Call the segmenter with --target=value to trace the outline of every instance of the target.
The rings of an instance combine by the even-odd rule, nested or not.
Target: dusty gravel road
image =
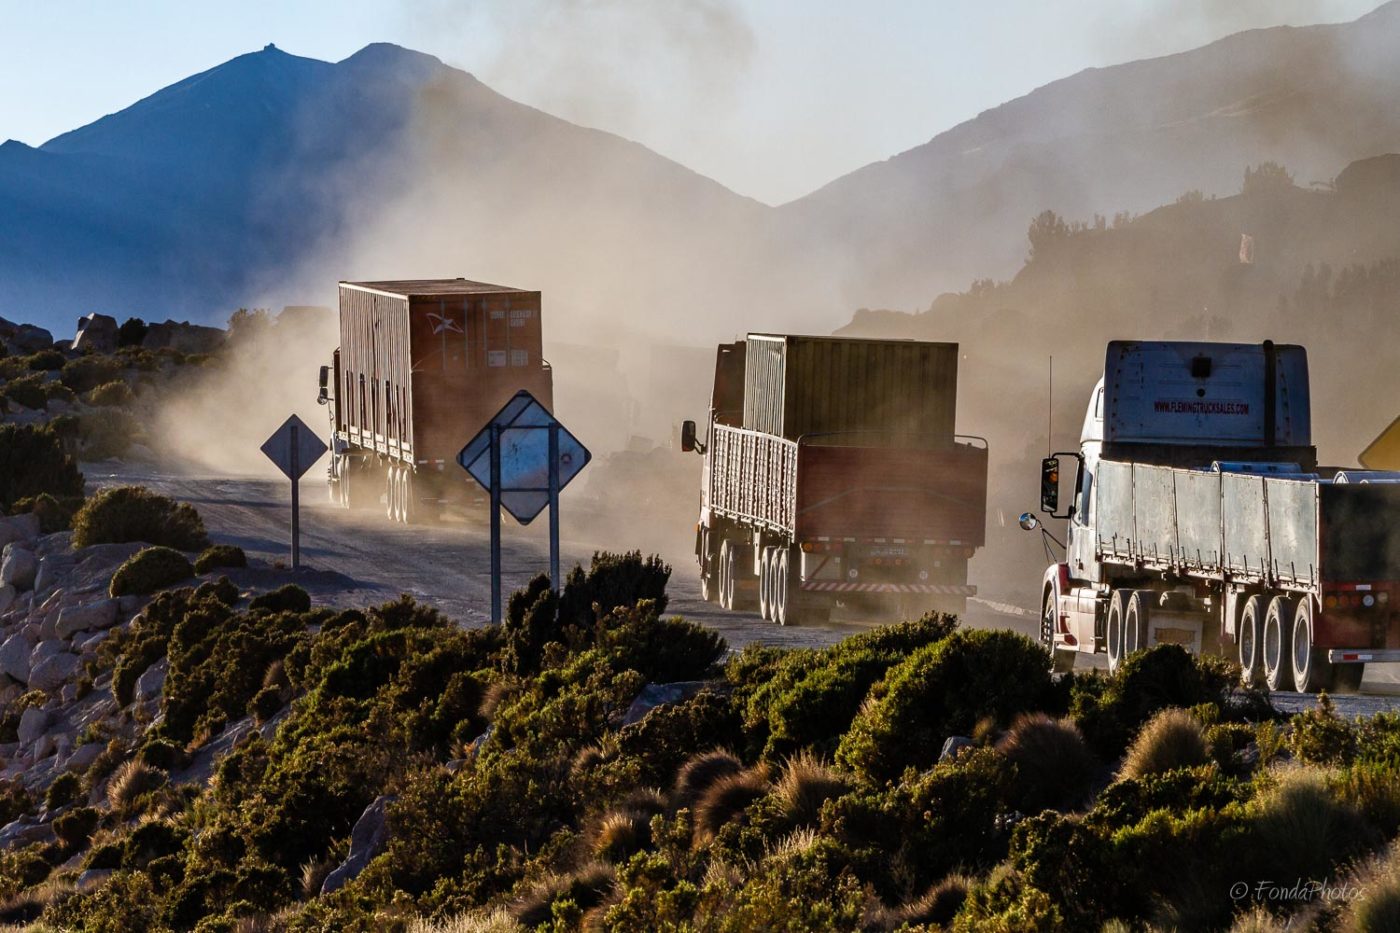
[[[312,470],[301,484],[303,581],[319,603],[360,607],[408,593],[470,626],[489,620],[489,537],[486,525],[452,520],[439,525],[406,527],[389,523],[376,513],[350,513],[329,504],[318,470]],[[82,465],[90,485],[141,484],[196,506],[215,540],[240,546],[251,556],[272,561],[288,559],[290,483],[271,479],[211,475],[196,469],[176,470],[137,464],[107,462]],[[763,621],[755,614],[726,612],[700,599],[692,557],[673,548],[661,553],[673,566],[669,610],[719,631],[734,649],[754,642],[782,646],[825,646],[869,627],[865,622],[837,619],[820,626],[781,627]],[[543,518],[524,528],[507,519],[503,527],[503,560],[506,596],[548,566],[547,524]],[[1392,672],[1368,670],[1364,696],[1336,698],[1345,715],[1366,715],[1384,709],[1400,709],[1400,696],[1377,695],[1400,692],[1400,683]],[[637,546],[627,540],[595,540],[571,521],[567,494],[561,509],[562,560],[566,568],[585,562],[596,549],[624,550]],[[1011,629],[1035,638],[1038,622],[1032,613],[1006,606],[973,600],[963,621],[971,627]],[[1314,704],[1311,697],[1279,692],[1274,701],[1282,709],[1297,710]]]

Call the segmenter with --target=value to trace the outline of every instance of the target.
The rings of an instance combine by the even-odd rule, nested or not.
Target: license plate
[[[871,557],[902,557],[907,556],[909,550],[905,547],[899,546],[878,546],[869,548],[868,555]]]

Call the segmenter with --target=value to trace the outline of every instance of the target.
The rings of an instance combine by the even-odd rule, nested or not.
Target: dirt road
[[[408,593],[470,626],[489,621],[489,535],[485,525],[449,521],[440,525],[407,527],[391,524],[375,513],[350,513],[330,505],[315,470],[302,482],[302,562],[308,570],[305,583],[319,603],[360,607]],[[217,542],[239,545],[250,555],[267,561],[288,560],[290,483],[270,479],[222,476],[107,462],[82,467],[91,486],[139,483],[196,506]],[[699,599],[693,559],[673,548],[661,554],[673,565],[669,611],[706,625],[722,634],[733,649],[752,643],[797,647],[825,646],[867,628],[866,623],[838,619],[818,626],[782,627],[762,621],[756,614],[726,612]],[[524,528],[507,520],[502,538],[506,596],[548,567],[547,524],[542,520]],[[1037,621],[1034,615],[1014,607],[973,600],[963,621],[971,627],[1009,629],[1036,637]],[[570,522],[567,497],[562,507],[562,558],[565,568],[587,561],[596,549],[625,550],[636,546],[629,541],[592,540]],[[1374,695],[1336,698],[1345,715],[1363,715],[1400,706],[1400,697]],[[1395,675],[1379,671],[1367,675],[1367,693],[1396,692]],[[1276,706],[1293,711],[1313,704],[1313,698],[1282,692],[1275,695]]]

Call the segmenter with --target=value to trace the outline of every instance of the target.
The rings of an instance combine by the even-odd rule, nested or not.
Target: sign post
[[[291,565],[294,570],[300,567],[299,524],[299,479],[329,449],[310,428],[296,416],[292,414],[267,440],[260,449],[291,481]]]
[[[558,506],[559,493],[583,468],[591,457],[590,452],[527,391],[519,391],[458,454],[458,463],[490,493],[492,621],[498,622],[502,619],[501,510],[507,511],[522,524],[529,524],[545,507],[549,507],[550,581],[556,592],[560,584],[560,556]]]

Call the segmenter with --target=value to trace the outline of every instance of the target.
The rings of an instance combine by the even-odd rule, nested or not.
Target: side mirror
[[[1041,479],[1040,507],[1042,511],[1054,516],[1058,509],[1059,498],[1060,466],[1059,457],[1047,457],[1042,460]]]
[[[317,399],[318,404],[327,404],[329,396],[328,394],[330,371],[330,366],[322,365],[319,369],[319,391]]]
[[[1040,522],[1034,515],[1029,512],[1025,512],[1019,516],[1018,523],[1023,530],[1032,531],[1040,527]]]
[[[696,422],[692,420],[686,420],[682,422],[681,433],[681,450],[687,452],[694,452],[697,448],[697,429]]]

